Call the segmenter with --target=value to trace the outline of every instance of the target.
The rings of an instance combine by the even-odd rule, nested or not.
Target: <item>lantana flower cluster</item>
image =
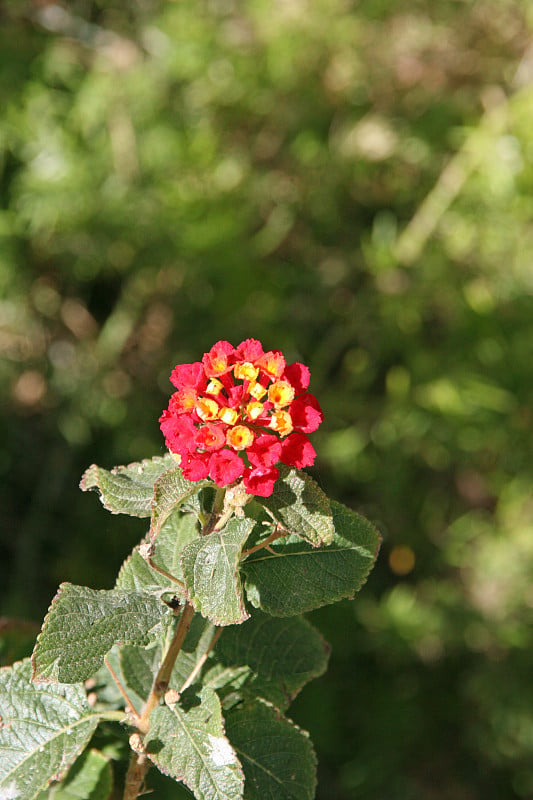
[[[175,366],[169,379],[177,389],[159,420],[168,450],[179,455],[184,476],[192,482],[210,477],[220,488],[227,486],[242,478],[246,493],[267,497],[271,495],[279,473],[276,465],[280,463],[299,468],[314,464],[316,453],[306,434],[316,430],[323,419],[323,413],[314,395],[307,393],[310,377],[309,368],[298,362],[287,365],[283,354],[278,350],[264,351],[260,341],[247,339],[234,348],[228,341],[219,341],[203,356],[202,361]]]

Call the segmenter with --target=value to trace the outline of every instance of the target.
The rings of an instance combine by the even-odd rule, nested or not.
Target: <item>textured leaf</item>
[[[242,770],[235,752],[225,736],[220,704],[215,692],[205,686],[200,696],[201,703],[185,710],[178,704],[170,707],[166,705],[156,708],[150,718],[150,728],[145,740],[146,751],[154,764],[164,773],[184,783],[194,794],[196,800],[239,800],[243,795],[243,781]]]
[[[251,671],[246,687],[284,711],[303,686],[310,680],[322,674],[326,670],[329,652],[329,648],[320,634],[308,621],[300,617],[285,619],[275,618],[255,611],[253,617],[242,625],[228,628],[221,637],[216,648],[216,656],[220,664],[230,667],[247,665]],[[229,676],[231,683],[235,677]]]
[[[94,674],[101,665],[104,657],[115,644],[147,645],[162,635],[166,621],[172,619],[172,613],[158,598],[150,594],[117,590],[96,590],[64,583],[60,588],[50,607],[32,657],[35,680],[57,680],[68,684],[85,680]]]
[[[276,482],[273,494],[267,498],[260,498],[261,503],[286,530],[306,540],[315,546],[332,543],[334,535],[334,530],[329,500],[310,476],[300,470],[280,468],[280,479]]]
[[[182,567],[189,598],[196,610],[217,625],[228,625],[243,622],[249,616],[245,609],[239,570],[239,562],[243,546],[256,522],[246,518],[239,519],[234,517],[228,523],[224,529],[199,538],[187,545],[182,554]]]
[[[175,468],[162,474],[155,482],[152,509],[152,518],[150,530],[150,536],[152,541],[156,538],[169,517],[174,512],[182,505],[196,495],[202,488],[213,485],[211,481],[190,481],[183,477],[180,467]]]
[[[161,659],[161,647],[155,647],[145,648],[132,646],[121,647],[117,657],[114,648],[109,655],[111,665],[124,687],[136,710],[140,710],[141,705],[147,698],[152,687],[154,671],[159,666]],[[178,655],[169,683],[169,687],[179,691],[199,659],[208,648],[214,632],[214,626],[199,614],[195,614],[184,643]]]
[[[125,686],[130,696],[131,690],[140,698],[146,700],[153,684],[153,680],[161,661],[161,647],[143,648],[129,645],[121,648],[119,653],[121,673]]]
[[[229,712],[226,717],[226,732],[241,761],[245,776],[244,800],[311,800],[315,797],[316,775],[316,758],[308,735],[264,701],[259,700],[252,703],[239,706]]]
[[[156,457],[125,466],[118,466],[109,471],[95,465],[90,466],[82,476],[80,487],[83,491],[94,490],[99,492],[101,501],[105,508],[115,514],[122,513],[139,517],[147,517],[151,515],[155,481],[165,472],[176,467],[176,461],[168,454],[163,457]]]
[[[155,543],[153,561],[179,580],[183,580],[180,557],[185,546],[198,537],[197,520],[193,514],[185,514],[178,511],[171,515],[163,527]],[[175,592],[177,588],[177,584],[151,568],[136,547],[121,567],[116,583],[116,588],[138,591],[154,591],[160,593],[163,588]]]
[[[83,750],[93,733],[100,717],[90,710],[83,687],[47,683],[31,684],[31,664],[29,659],[0,670],[0,797],[6,800],[33,800],[53,780],[61,780],[78,755]]]
[[[112,789],[112,773],[110,761],[101,753],[95,750],[87,750],[78,758],[65,779],[60,784],[54,785],[40,794],[37,800],[108,800]]]
[[[380,537],[370,522],[341,504],[331,501],[331,507],[335,529],[334,542],[329,546],[315,549],[295,537],[289,537],[273,544],[270,551],[260,550],[243,562],[242,569],[246,577],[246,590],[248,598],[253,605],[274,616],[293,616],[354,595],[365,581],[376,559]]]

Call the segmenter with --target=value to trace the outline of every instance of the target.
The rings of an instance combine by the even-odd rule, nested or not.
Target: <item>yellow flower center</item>
[[[269,427],[280,434],[281,437],[285,437],[294,430],[291,418],[288,412],[284,411],[275,411],[271,417]]]
[[[218,415],[219,419],[223,422],[230,425],[234,425],[238,418],[239,414],[235,409],[228,407],[223,407],[219,409]]]
[[[273,403],[277,410],[290,404],[294,398],[295,392],[293,387],[286,381],[282,380],[272,383],[268,390],[268,400]]]
[[[196,412],[202,421],[210,421],[216,419],[218,415],[218,411],[219,407],[217,401],[202,397],[198,399],[196,406]]]
[[[220,393],[223,388],[223,385],[221,381],[213,377],[210,381],[206,389],[206,393],[212,395],[216,396]]]
[[[250,385],[248,390],[250,394],[254,399],[259,401],[264,397],[268,390],[259,383],[254,383]]]
[[[234,373],[235,377],[239,380],[244,380],[255,381],[259,373],[259,369],[249,362],[243,362],[237,363],[234,367]]]
[[[245,411],[247,416],[250,420],[254,421],[262,414],[264,407],[263,403],[257,402],[251,402],[247,404]]]
[[[242,425],[238,425],[228,430],[226,437],[226,441],[229,446],[236,450],[242,450],[247,448],[253,443],[254,435],[250,429]]]

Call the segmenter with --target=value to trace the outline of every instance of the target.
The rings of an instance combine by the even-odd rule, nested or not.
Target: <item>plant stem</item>
[[[118,677],[106,657],[104,658],[104,662],[112,677],[119,691],[124,699],[126,703],[126,711],[131,714],[138,719],[138,714],[133,704],[126,691],[122,685]]]
[[[209,645],[207,649],[198,660],[195,666],[180,689],[179,693],[180,695],[192,684],[204,665],[217,642],[224,628],[221,627],[216,629]]]
[[[146,774],[150,765],[145,755],[133,752],[125,779],[125,784],[123,800],[136,800],[142,791]]]
[[[242,550],[241,558],[243,559],[247,557],[251,554],[261,549],[266,548],[273,542],[278,539],[287,536],[287,531],[276,527],[272,534],[269,535],[266,539],[254,546],[246,550]]]
[[[165,577],[178,585],[183,592],[185,588],[183,582],[164,569],[155,564],[150,556],[145,559],[149,565],[152,569]]]
[[[194,609],[190,603],[186,603],[181,615],[172,640],[162,663],[153,683],[152,689],[137,723],[137,727],[140,733],[144,735],[147,733],[149,725],[149,718],[153,710],[159,703],[168,688],[171,674],[177,657],[180,651],[194,615]]]

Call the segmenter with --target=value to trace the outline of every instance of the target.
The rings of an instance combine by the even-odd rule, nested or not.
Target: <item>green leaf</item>
[[[324,673],[328,663],[329,647],[314,626],[300,616],[286,619],[274,618],[256,611],[253,616],[241,626],[227,628],[216,646],[216,659],[225,667],[248,666],[252,671],[246,684],[247,688],[283,710],[287,708],[296,695],[306,683]]]
[[[186,710],[179,704],[171,706],[163,705],[155,709],[150,718],[150,728],[145,739],[146,752],[154,764],[164,773],[185,784],[194,794],[196,800],[239,800],[243,795],[243,774],[238,758],[225,735],[220,705],[216,692],[205,686],[200,695],[200,705],[194,705]]]
[[[155,647],[145,648],[132,646],[123,646],[117,655],[115,647],[108,656],[112,667],[118,676],[136,710],[139,710],[142,704],[147,698],[152,687],[154,674],[161,661],[161,647]],[[212,639],[215,629],[211,623],[199,614],[195,614],[184,643],[179,653],[170,678],[169,688],[179,691],[195,666],[199,659],[208,648]]]
[[[31,684],[31,663],[28,659],[0,670],[0,796],[6,800],[33,800],[53,780],[61,780],[80,752],[85,748],[99,721],[99,716],[89,708],[83,687],[47,683]]]
[[[177,467],[164,473],[154,483],[153,510],[150,531],[150,537],[152,541],[157,537],[170,515],[186,502],[200,491],[204,487],[213,485],[211,481],[190,481],[183,477],[181,468]]]
[[[235,707],[226,715],[226,732],[241,761],[245,776],[244,800],[314,800],[316,785],[316,759],[312,745],[307,734],[278,712],[275,708],[261,700]]]
[[[180,557],[185,546],[198,537],[197,520],[193,514],[187,514],[177,511],[171,515],[162,529],[155,543],[154,562],[179,580],[183,580]],[[160,593],[162,589],[167,589],[172,592],[177,592],[177,584],[157,571],[152,569],[136,547],[121,567],[116,583],[116,588],[138,591],[154,591]]]
[[[226,625],[242,623],[249,616],[245,608],[239,571],[239,562],[243,546],[255,524],[253,520],[233,517],[222,531],[214,531],[209,535],[201,537],[187,545],[182,554],[182,567],[189,598],[195,609],[216,625]]]
[[[143,648],[129,645],[120,648],[119,656],[121,672],[122,677],[129,695],[131,689],[141,700],[146,700],[153,684],[153,680],[161,661],[161,647]]]
[[[152,501],[154,493],[154,484],[159,477],[167,471],[175,468],[176,463],[171,454],[160,457],[156,457],[127,465],[116,467],[109,471],[95,465],[90,466],[83,475],[80,484],[82,491],[94,490],[99,492],[101,501],[105,508],[115,514],[122,513],[139,517],[150,517],[152,509]]]
[[[288,537],[273,544],[270,552],[261,549],[243,562],[242,569],[246,578],[246,590],[248,598],[253,605],[274,616],[293,616],[345,598],[352,598],[365,581],[375,561],[381,538],[371,523],[342,504],[332,501],[331,505],[335,534],[333,543],[326,547],[316,549],[294,537]]]
[[[300,470],[280,467],[280,479],[276,482],[273,494],[267,498],[258,498],[261,503],[272,515],[277,522],[290,533],[295,534],[304,539],[314,546],[332,543],[334,536],[334,530],[329,500],[310,476]]]
[[[70,770],[65,780],[59,784],[50,786],[48,790],[40,794],[37,800],[108,800],[112,790],[112,771],[110,761],[103,754],[95,750],[86,750],[77,760]]]
[[[94,674],[101,665],[104,657],[115,644],[128,644],[146,646],[162,635],[166,624],[172,617],[171,611],[155,596],[145,593],[116,590],[93,590],[85,587],[64,583],[60,587],[47,615],[32,657],[35,680],[56,680],[67,684],[85,680]]]

